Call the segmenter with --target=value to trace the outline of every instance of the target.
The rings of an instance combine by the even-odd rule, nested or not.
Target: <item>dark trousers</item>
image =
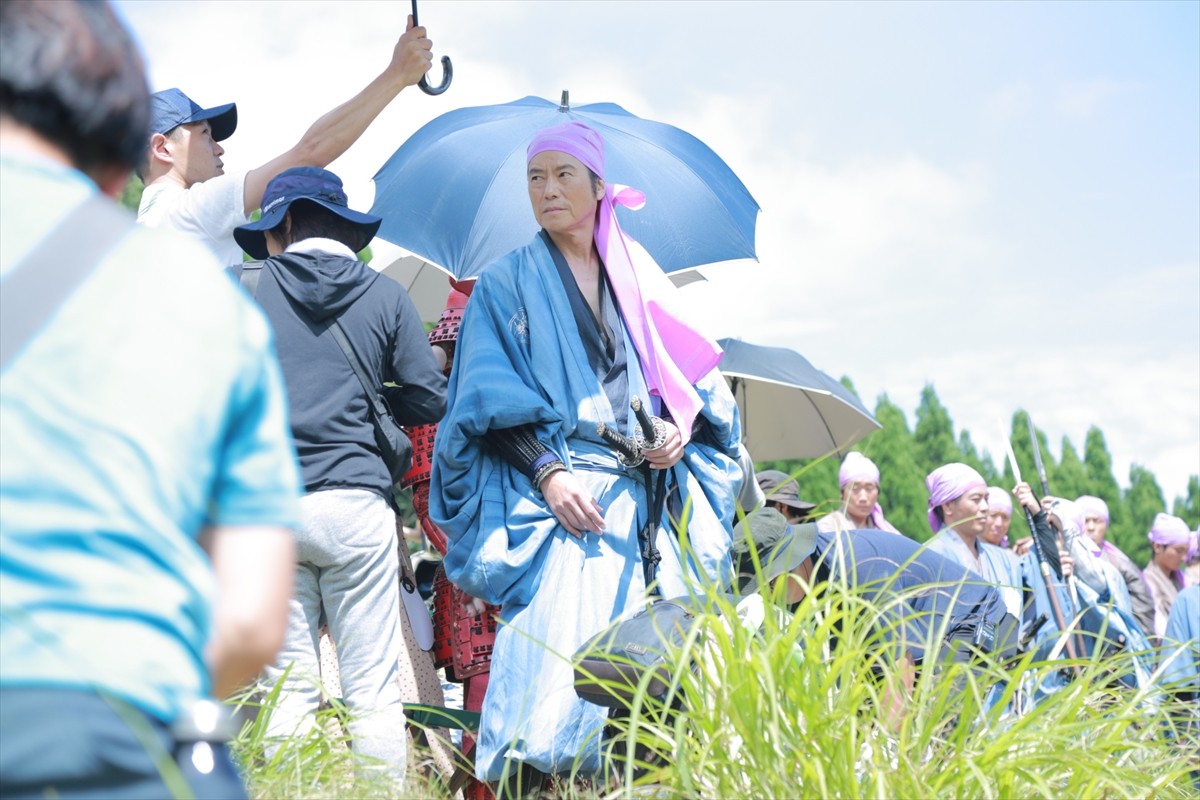
[[[11,800],[53,797],[84,800],[163,800],[180,797],[245,800],[247,794],[223,744],[198,745],[177,745],[165,724],[119,700],[84,691],[24,688],[0,689],[0,797]]]

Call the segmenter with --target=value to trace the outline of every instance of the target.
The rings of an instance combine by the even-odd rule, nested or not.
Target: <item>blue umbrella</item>
[[[538,229],[526,190],[526,147],[537,130],[571,120],[585,122],[606,139],[606,182],[631,186],[646,193],[646,207],[636,213],[618,207],[620,226],[650,252],[667,274],[725,260],[755,258],[754,233],[759,206],[729,167],[707,145],[676,127],[636,117],[615,104],[603,103],[570,108],[565,91],[561,105],[532,96],[506,104],[458,109],[435,118],[402,144],[374,177],[377,192],[370,212],[384,218],[378,235],[462,278],[474,277],[490,262],[530,241]]]
[[[755,461],[779,460],[817,457],[832,453],[844,454],[855,442],[881,427],[856,396],[840,382],[816,368],[802,355],[792,349],[751,344],[738,339],[723,339],[718,342],[724,351],[719,368],[729,384],[742,414],[743,442]]]

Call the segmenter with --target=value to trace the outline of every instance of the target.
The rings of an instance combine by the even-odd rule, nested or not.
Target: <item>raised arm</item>
[[[413,27],[410,15],[406,31],[395,45],[390,63],[385,70],[354,97],[330,111],[313,123],[295,146],[265,164],[247,173],[244,189],[245,214],[249,215],[260,206],[268,181],[282,170],[297,166],[325,167],[348,150],[389,103],[406,87],[416,84],[430,67],[432,60],[432,45],[423,26]]]

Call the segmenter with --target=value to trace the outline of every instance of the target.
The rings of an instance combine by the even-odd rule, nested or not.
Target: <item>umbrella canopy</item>
[[[755,461],[818,457],[833,452],[840,454],[871,432],[881,427],[856,396],[838,381],[812,366],[806,358],[791,349],[752,344],[736,339],[723,339],[718,342],[724,350],[720,368],[736,398],[742,416],[743,442]]]
[[[423,322],[436,323],[439,319],[452,287],[451,283],[452,277],[444,270],[418,257],[410,255],[401,255],[379,269],[381,274],[399,282],[407,291],[418,311]]]
[[[755,257],[754,234],[759,206],[729,167],[707,145],[676,127],[636,117],[615,104],[603,103],[570,108],[565,94],[561,105],[534,96],[501,105],[457,109],[432,120],[401,145],[374,177],[376,191],[371,213],[384,218],[379,235],[463,278],[475,277],[484,266],[514,249],[528,244],[538,229],[528,198],[525,153],[530,140],[538,130],[568,121],[581,121],[598,131],[605,140],[607,183],[631,186],[646,194],[644,210],[617,209],[622,230],[642,244],[667,273],[721,261]]]

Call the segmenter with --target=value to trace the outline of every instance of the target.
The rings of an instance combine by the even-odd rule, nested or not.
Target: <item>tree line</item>
[[[989,483],[1009,490],[1016,484],[1005,453],[998,456],[1002,465],[999,469],[988,450],[979,451],[966,429],[956,434],[949,412],[940,402],[932,384],[923,388],[912,428],[903,411],[884,394],[880,395],[873,414],[883,427],[852,447],[876,462],[881,474],[879,502],[888,520],[908,536],[922,542],[932,535],[926,516],[928,495],[924,483],[925,475],[945,463],[962,462],[974,467]],[[1200,475],[1191,475],[1184,495],[1169,505],[1152,471],[1136,463],[1131,466],[1126,489],[1121,487],[1114,475],[1112,461],[1103,432],[1095,425],[1087,430],[1082,456],[1067,436],[1062,438],[1061,457],[1055,460],[1043,431],[1035,429],[1052,495],[1071,499],[1087,494],[1102,498],[1108,505],[1111,517],[1108,538],[1140,566],[1149,560],[1151,551],[1147,536],[1155,514],[1166,511],[1182,518],[1193,530],[1200,524]],[[831,510],[840,504],[837,474],[841,459],[836,452],[817,459],[759,462],[759,469],[778,469],[796,476],[804,499],[819,504],[819,510]],[[1027,413],[1019,409],[1012,417],[1010,439],[1021,476],[1042,494],[1035,466]],[[1015,513],[1009,541],[1029,535],[1023,516]],[[852,383],[843,377],[843,383],[853,391]]]

